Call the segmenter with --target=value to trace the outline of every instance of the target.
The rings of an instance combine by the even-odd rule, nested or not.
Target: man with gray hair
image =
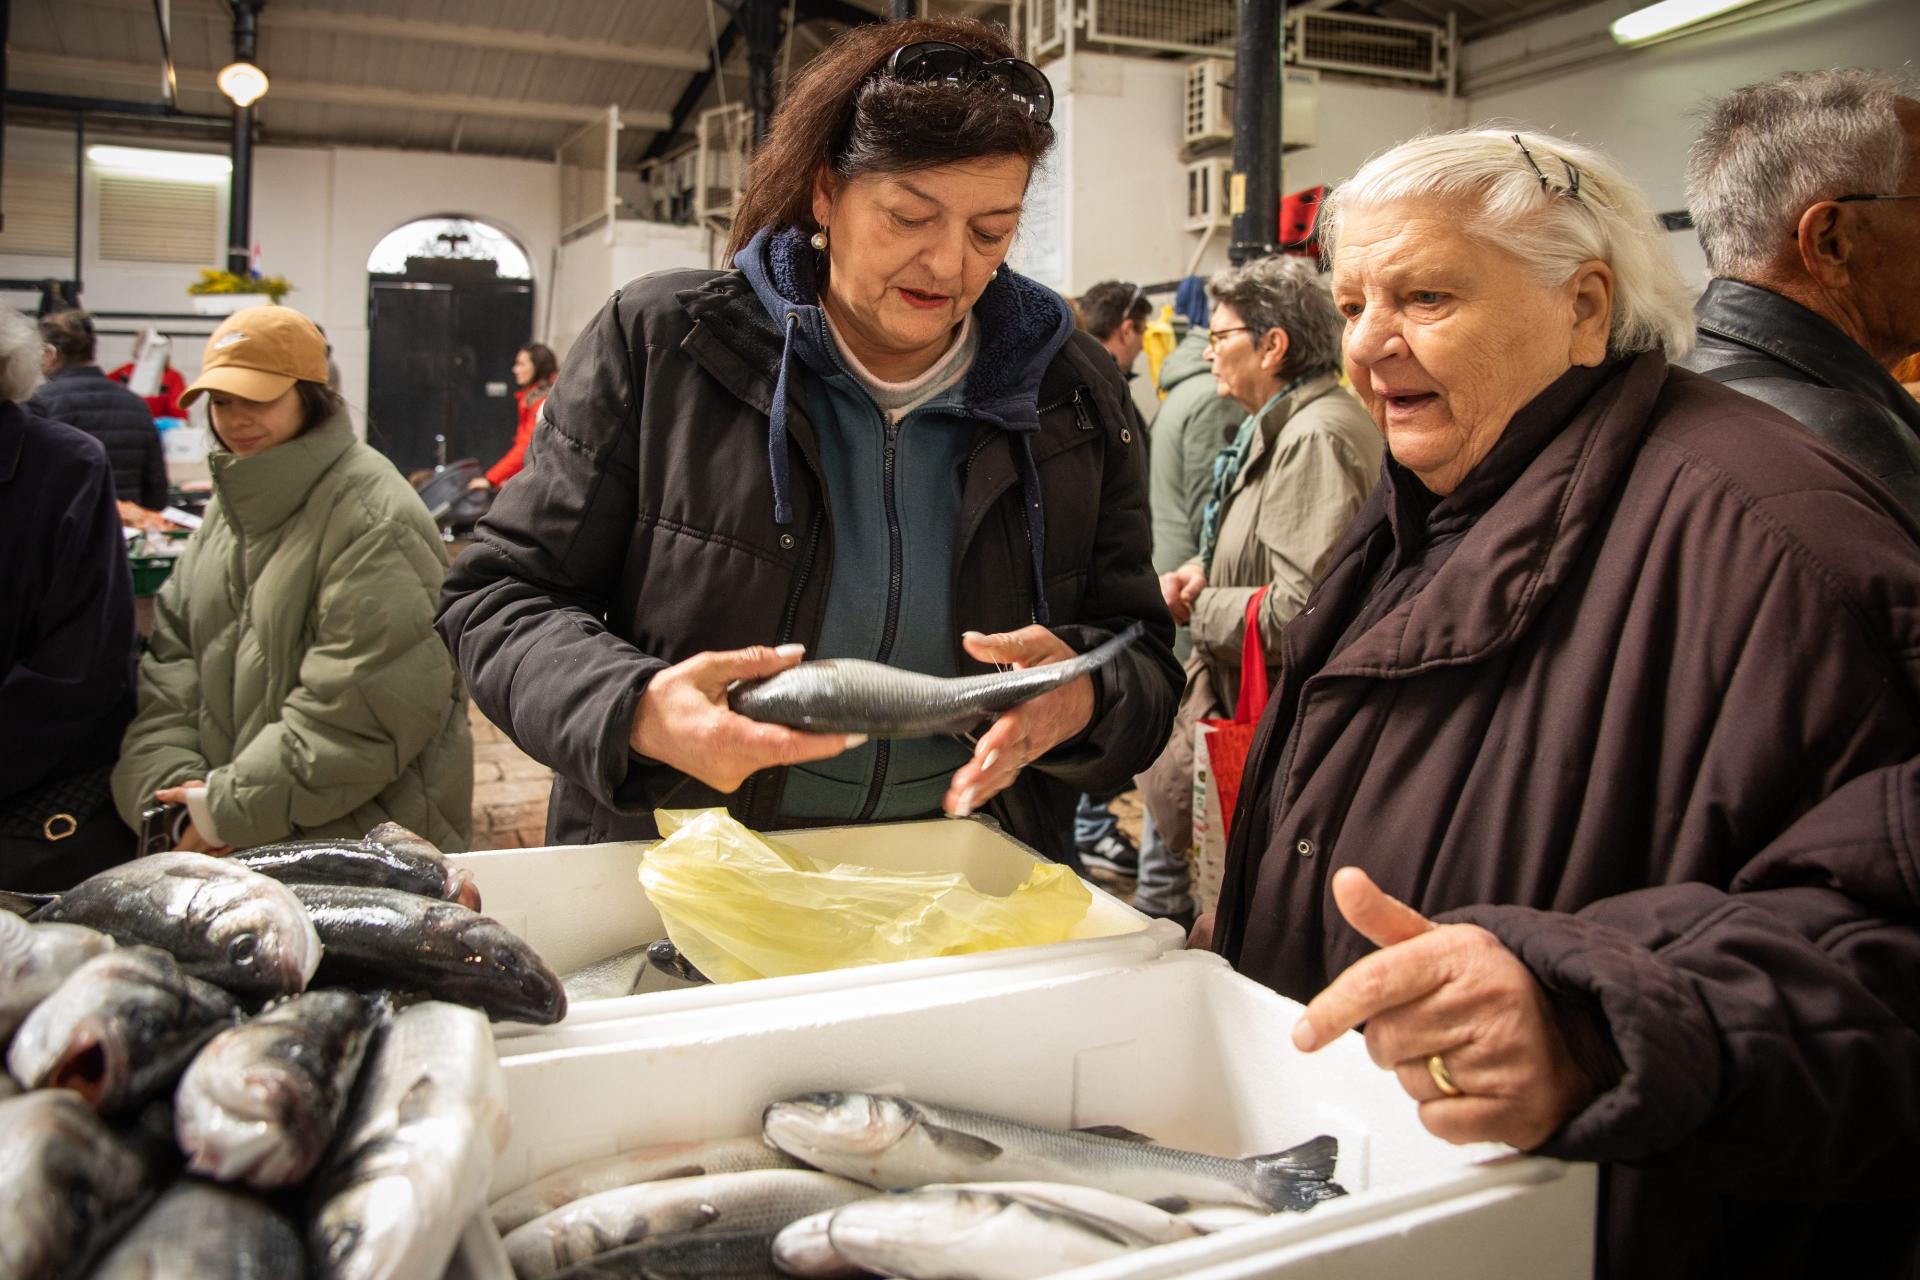
[[[1887,486],[1920,519],[1920,406],[1891,375],[1891,368],[1920,349],[1920,105],[1891,75],[1851,68],[1788,74],[1737,90],[1712,104],[1687,166],[1687,202],[1714,277],[1696,307],[1700,343],[1681,364],[1779,409]]]

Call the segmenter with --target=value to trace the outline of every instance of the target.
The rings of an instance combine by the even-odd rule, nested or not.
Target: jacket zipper
[[[889,581],[883,632],[875,660],[883,664],[887,661],[896,642],[904,572],[902,538],[896,499],[896,477],[899,422],[889,421],[885,426],[886,442],[883,457],[883,498],[889,534]],[[874,767],[867,797],[857,819],[861,822],[868,821],[878,808],[889,764],[890,740],[882,739],[876,745]]]

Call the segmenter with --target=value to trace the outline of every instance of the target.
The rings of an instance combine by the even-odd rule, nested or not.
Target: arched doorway
[[[368,439],[405,472],[469,456],[490,464],[511,445],[516,419],[511,366],[516,351],[534,338],[532,269],[525,251],[508,233],[480,221],[457,215],[443,215],[409,222],[381,239],[369,259]]]

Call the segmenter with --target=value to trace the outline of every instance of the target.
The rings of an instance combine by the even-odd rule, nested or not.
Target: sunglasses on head
[[[1039,124],[1049,123],[1053,107],[1053,93],[1047,77],[1035,65],[1015,58],[984,61],[962,46],[943,41],[923,41],[901,46],[890,55],[884,69],[888,78],[905,83],[927,83],[957,85],[993,82],[1009,97],[1024,105],[1030,119]]]

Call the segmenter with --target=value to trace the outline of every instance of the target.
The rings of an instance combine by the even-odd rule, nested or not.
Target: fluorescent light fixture
[[[237,61],[224,66],[216,76],[216,84],[221,92],[241,108],[247,108],[266,94],[269,87],[268,77],[257,65],[247,61]]]
[[[94,144],[87,149],[88,160],[98,168],[165,178],[203,180],[227,177],[231,171],[231,159],[225,155]]]
[[[1644,43],[1753,4],[1757,0],[1659,0],[1659,2],[1631,12],[1616,20],[1610,26],[1610,34],[1617,43],[1629,46]]]

